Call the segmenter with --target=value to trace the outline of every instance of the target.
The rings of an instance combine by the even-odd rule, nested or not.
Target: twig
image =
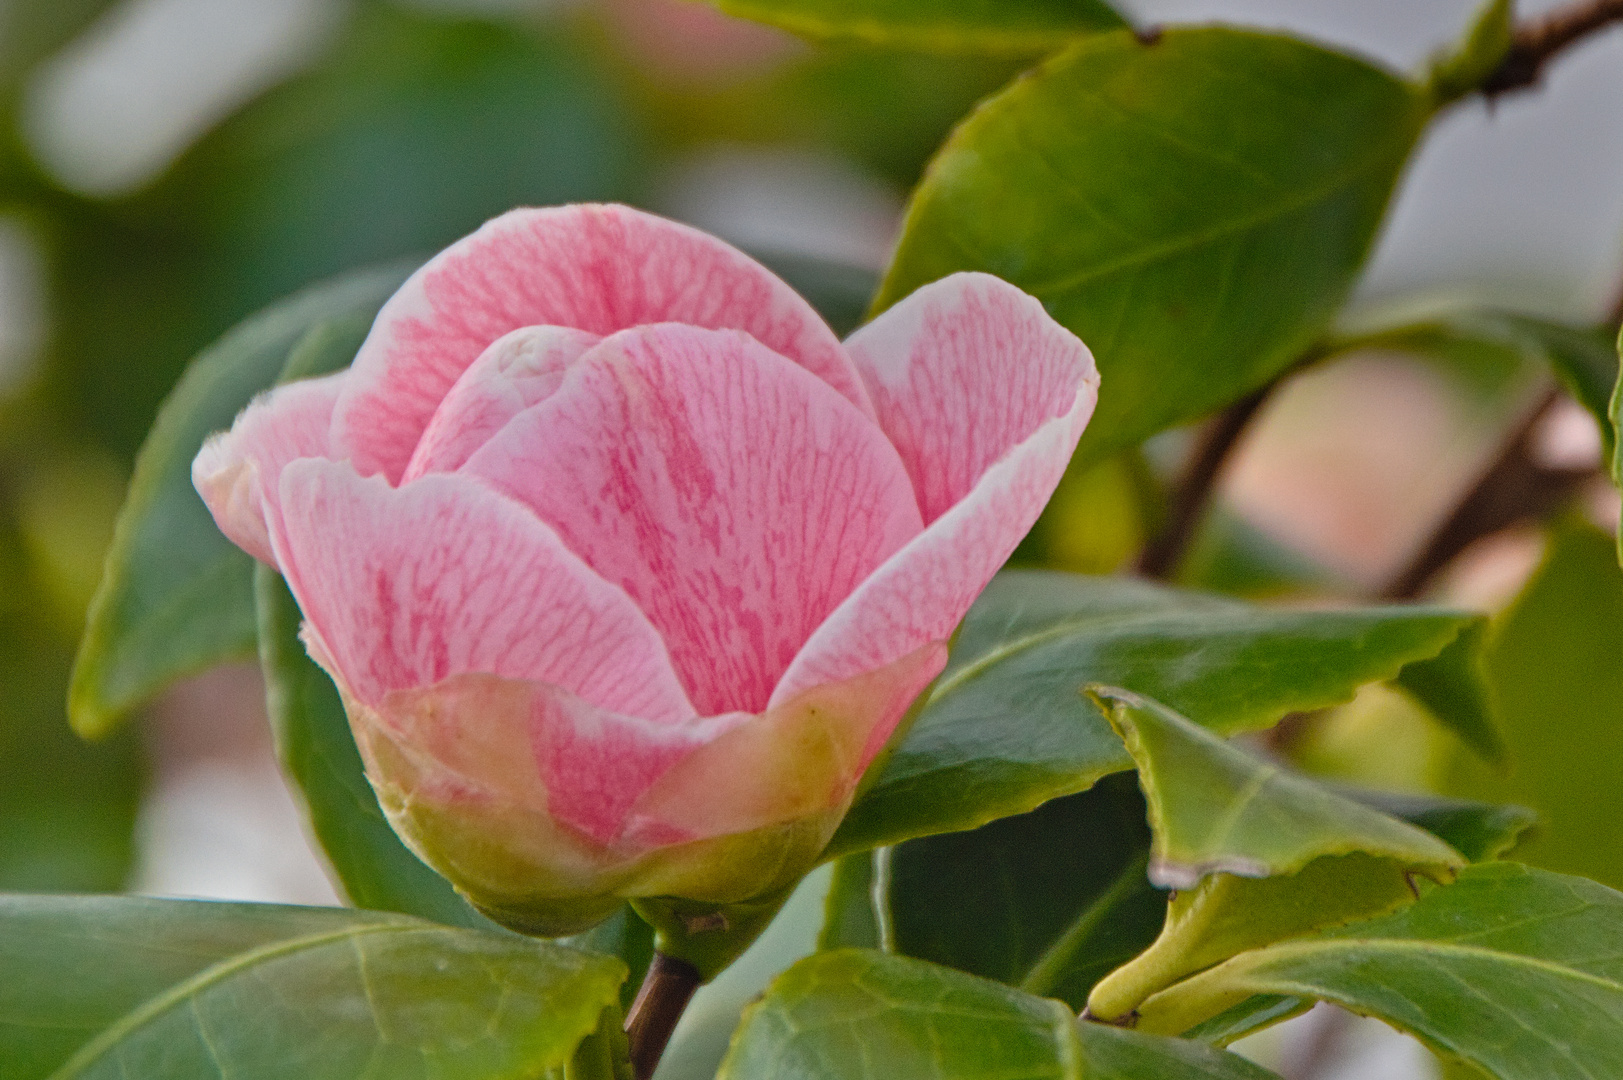
[[[1166,525],[1142,550],[1137,565],[1139,574],[1154,579],[1167,579],[1175,572],[1187,552],[1197,528],[1212,500],[1216,485],[1236,444],[1280,380],[1276,379],[1261,389],[1233,403],[1210,423],[1204,431],[1175,487]]]
[[[1614,22],[1623,21],[1623,0],[1586,0],[1518,25],[1508,52],[1495,70],[1483,84],[1482,91],[1490,96],[1537,85],[1544,68],[1555,55],[1582,38]]]
[[[631,1061],[636,1080],[650,1080],[676,1026],[692,997],[702,983],[699,971],[688,962],[656,952],[629,1013],[626,1026]]]
[[[1410,600],[1418,597],[1432,578],[1468,546],[1513,524],[1541,517],[1558,507],[1595,471],[1591,468],[1559,469],[1538,464],[1531,451],[1535,431],[1562,396],[1560,389],[1552,387],[1507,438],[1503,449],[1447,517],[1437,527],[1407,566],[1381,590],[1380,595],[1387,600]]]

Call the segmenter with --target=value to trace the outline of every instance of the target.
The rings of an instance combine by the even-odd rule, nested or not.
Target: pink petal
[[[519,327],[541,325],[572,327],[601,335],[649,323],[676,322],[717,329],[738,329],[805,366],[871,415],[863,385],[836,338],[813,309],[778,278],[736,249],[697,230],[623,206],[579,205],[511,211],[451,246],[415,273],[384,307],[354,363],[355,380],[336,412],[334,435],[363,474],[382,472],[392,481],[399,479],[439,402],[464,370],[496,339]]]
[[[558,393],[517,417],[463,467],[529,505],[605,578],[624,587],[658,629],[697,711],[706,715],[763,709],[777,679],[814,628],[875,568],[922,528],[910,482],[894,450],[874,423],[824,382],[742,333],[666,324],[617,333],[576,362]]]
[[[847,342],[848,351],[864,377],[882,427],[898,449],[914,482],[925,523],[933,522],[970,492],[987,469],[1046,422],[1071,411],[1080,382],[1099,382],[1092,355],[1081,341],[1051,318],[1037,300],[1002,280],[985,274],[959,273],[921,288],[855,333]]]
[[[404,474],[403,483],[431,472],[454,472],[512,417],[556,391],[569,365],[600,340],[598,336],[566,327],[534,326],[513,331],[490,345],[456,382],[440,404],[423,435]]]
[[[1069,411],[1047,422],[986,471],[966,497],[937,518],[923,533],[879,567],[813,634],[772,693],[772,705],[792,699],[811,688],[881,668],[931,642],[946,642],[975,599],[1038,517],[1063,474],[1097,399],[1093,380],[1079,380]]]
[[[300,458],[328,456],[331,417],[347,373],[342,373],[291,383],[259,396],[237,417],[230,431],[214,434],[205,443],[191,465],[193,482],[222,532],[245,551],[264,562],[276,566],[267,525],[267,515],[276,513],[277,479],[285,465]]]
[[[395,489],[380,477],[362,478],[345,462],[306,460],[288,466],[281,476],[282,530],[272,536],[285,575],[337,676],[355,699],[375,706],[388,691],[429,686],[454,675],[474,672],[553,683],[603,708],[665,721],[692,715],[659,637],[623,591],[596,576],[526,509],[466,477],[436,473]]]
[[[859,780],[915,698],[945,666],[948,652],[943,644],[933,642],[887,666],[846,681],[822,684],[759,715],[735,722],[665,768],[636,803],[626,824],[628,839],[654,844],[740,833],[838,811],[827,824],[831,830],[847,808]]]

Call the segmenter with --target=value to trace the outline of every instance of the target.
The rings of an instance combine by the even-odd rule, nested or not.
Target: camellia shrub
[[[1587,1],[1528,23],[1490,2],[1459,46],[1411,77],[1291,36],[1225,27],[1133,27],[1102,0],[716,0],[721,9],[805,34],[959,52],[1045,57],[962,119],[928,165],[863,325],[841,341],[818,307],[749,255],[690,227],[616,203],[511,210],[419,265],[361,269],[272,305],[199,354],[169,397],[142,448],[73,676],[69,712],[83,735],[98,736],[168,683],[256,646],[280,753],[348,909],[92,896],[0,897],[0,1077],[51,1078],[632,1078],[651,1077],[692,994],[743,955],[814,868],[833,864],[820,943],[744,1011],[718,1075],[725,1080],[1030,1077],[1242,1080],[1272,1075],[1225,1047],[1325,1000],[1413,1034],[1462,1076],[1555,1080],[1623,1078],[1623,893],[1510,859],[1536,815],[1516,805],[1345,787],[1292,768],[1289,734],[1370,684],[1389,684],[1490,771],[1517,767],[1485,673],[1483,615],[1414,601],[1464,547],[1509,525],[1561,513],[1587,476],[1530,461],[1524,427],[1410,566],[1367,604],[1270,605],[1183,586],[1226,457],[1272,389],[1303,368],[1371,345],[1529,361],[1549,385],[1534,420],[1568,394],[1592,411],[1616,454],[1617,331],[1478,309],[1348,331],[1337,321],[1416,143],[1454,102],[1527,90],[1562,48],[1623,18],[1616,0]],[[1037,566],[1063,515],[1148,522],[1132,572],[1093,576]],[[1090,475],[1145,476],[1144,440],[1200,420],[1171,489],[1086,501]],[[1570,518],[1564,542],[1616,571],[1595,527]]]

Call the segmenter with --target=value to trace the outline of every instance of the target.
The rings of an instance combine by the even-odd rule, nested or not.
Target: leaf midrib
[[[300,951],[366,935],[388,932],[415,932],[444,929],[404,920],[386,922],[282,940],[245,951],[211,966],[151,998],[123,1016],[82,1047],[48,1079],[68,1080],[94,1062],[125,1037],[169,1010],[195,998],[205,989],[257,964]]]

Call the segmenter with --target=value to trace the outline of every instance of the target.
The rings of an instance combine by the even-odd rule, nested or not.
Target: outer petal
[[[517,329],[494,342],[458,379],[439,406],[417,446],[403,478],[406,482],[429,472],[453,472],[516,414],[550,396],[561,384],[568,366],[601,339],[596,335],[566,327],[534,326]]]
[[[921,288],[855,333],[846,345],[866,382],[882,427],[898,449],[914,482],[925,523],[933,522],[970,492],[986,470],[1044,423],[1071,411],[1080,384],[1098,385],[1098,376],[1091,353],[1079,339],[1052,319],[1036,299],[1000,279],[985,274],[959,273]]]
[[[664,324],[615,334],[576,363],[559,392],[516,418],[469,461],[462,473],[477,475],[526,503],[605,578],[624,587],[661,633],[694,706],[705,715],[764,709],[773,686],[812,630],[877,566],[916,534],[921,526],[910,482],[894,450],[876,426],[828,385],[743,333]]]
[[[287,463],[305,457],[328,457],[331,417],[347,373],[341,372],[328,376],[291,383],[259,396],[239,415],[230,430],[210,436],[192,464],[193,483],[225,535],[244,550],[264,562],[275,565],[266,517],[275,513],[278,497],[277,479]]]
[[[946,642],[977,596],[1034,523],[1063,474],[1097,399],[1094,382],[1085,381],[1073,393],[1073,406],[1063,415],[1047,422],[984,473],[969,494],[877,570],[816,630],[771,695],[773,705],[789,700],[816,686],[877,669],[931,642]]]
[[[568,326],[603,335],[643,324],[678,322],[709,328],[742,330],[823,378],[864,411],[872,413],[862,383],[836,338],[810,306],[768,270],[730,246],[697,230],[620,205],[580,205],[515,211],[495,219],[430,260],[385,305],[354,363],[355,380],[336,411],[334,435],[364,475],[381,471],[393,482],[400,477],[437,404],[464,370],[496,339],[520,326]]]
[[[623,591],[596,576],[527,510],[464,476],[431,475],[395,490],[378,477],[361,479],[347,463],[309,460],[288,465],[281,476],[282,530],[272,536],[284,573],[336,676],[358,702],[374,706],[390,691],[428,686],[453,675],[476,672],[551,683],[606,709],[671,722],[692,715],[659,637]]]

